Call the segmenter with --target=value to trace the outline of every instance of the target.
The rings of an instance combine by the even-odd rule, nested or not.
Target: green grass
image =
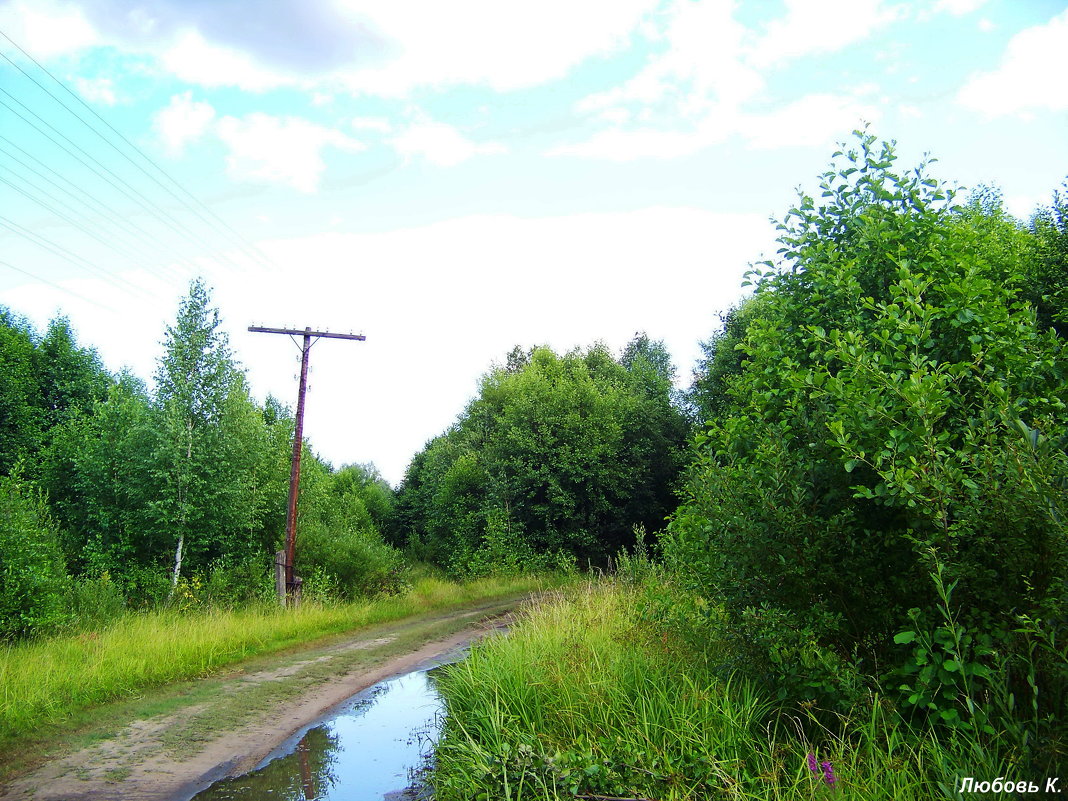
[[[233,611],[155,612],[128,614],[95,631],[64,635],[9,645],[0,650],[0,745],[42,726],[60,723],[76,712],[107,701],[130,696],[150,687],[204,676],[254,656],[267,654],[327,636],[424,613],[456,608],[485,599],[521,594],[545,585],[545,580],[532,577],[492,578],[458,584],[431,577],[418,578],[409,592],[401,595],[343,605],[306,604],[294,611],[271,606]]]
[[[750,799],[847,798],[904,801],[942,796],[933,767],[941,758],[933,741],[911,735],[892,724],[892,711],[877,699],[852,718],[842,718],[832,731],[781,714],[744,683],[721,680],[698,668],[663,634],[637,619],[634,592],[617,584],[587,585],[543,602],[504,637],[478,645],[467,659],[448,668],[440,681],[449,714],[436,756],[435,788],[438,799],[572,798],[576,795],[662,799]],[[807,753],[832,763],[838,780],[833,789],[807,767]],[[819,737],[818,748],[808,737]]]

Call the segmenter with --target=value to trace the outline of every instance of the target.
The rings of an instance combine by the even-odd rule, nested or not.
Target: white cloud
[[[982,112],[989,117],[1015,113],[1023,114],[1030,110],[1062,111],[1068,109],[1068,84],[1062,78],[1068,74],[1068,9],[1051,19],[1048,23],[1026,29],[1011,38],[996,70],[975,75],[962,88],[956,97],[959,103]]]
[[[77,76],[74,80],[77,91],[87,100],[92,103],[97,103],[108,106],[114,106],[118,101],[113,80],[106,78],[87,79]]]
[[[301,118],[289,117],[276,117],[262,113],[253,113],[239,119],[231,116],[221,118],[216,126],[216,134],[231,148],[227,159],[228,171],[234,179],[287,185],[306,193],[314,192],[325,169],[322,152],[327,146],[351,152],[362,150],[366,146],[336,130],[317,125]]]
[[[786,0],[787,12],[784,16],[771,22],[764,37],[756,44],[749,56],[750,63],[759,67],[780,65],[804,56],[837,51],[866,38],[879,28],[897,19],[900,12],[896,9],[887,7],[882,0]]]
[[[0,7],[0,28],[38,59],[49,59],[61,55],[77,52],[102,43],[101,38],[77,6],[52,0],[16,0]]]
[[[180,155],[188,144],[202,137],[208,130],[215,116],[215,110],[209,103],[202,101],[193,101],[192,90],[171,96],[169,105],[157,112],[153,119],[153,125],[171,156]]]
[[[875,109],[847,97],[819,93],[801,97],[771,115],[751,110],[766,90],[763,72],[801,57],[836,50],[866,38],[878,28],[899,18],[900,11],[884,6],[882,0],[827,0],[817,3],[800,0],[787,0],[786,14],[770,23],[761,36],[743,26],[734,17],[734,0],[678,1],[671,6],[659,40],[667,45],[637,75],[619,87],[583,98],[575,110],[593,115],[610,125],[583,142],[567,144],[551,149],[548,154],[624,160],[639,158],[671,158],[687,156],[739,134],[756,147],[821,144],[864,119],[875,119]],[[865,82],[850,92],[854,99],[876,92],[877,85]],[[640,124],[651,120],[667,120],[673,127]]]
[[[772,149],[784,147],[814,147],[833,144],[844,132],[858,127],[865,122],[876,122],[881,114],[876,106],[858,103],[854,99],[824,94],[812,94],[765,114],[746,115],[740,122],[739,129],[751,147],[758,149]]]
[[[576,4],[569,0],[546,0],[530,4],[512,4],[491,0],[456,0],[450,3],[428,3],[424,0],[317,0],[282,0],[271,7],[278,20],[249,20],[244,5],[235,2],[191,3],[186,0],[146,0],[132,8],[121,0],[78,0],[62,5],[53,0],[15,0],[4,15],[18,24],[10,26],[47,58],[94,45],[111,44],[126,52],[148,55],[178,79],[204,87],[234,86],[253,92],[291,85],[318,91],[344,89],[386,96],[405,96],[416,87],[475,84],[503,91],[534,86],[563,77],[584,60],[620,50],[660,0],[623,0]]]
[[[713,104],[736,105],[758,93],[763,87],[763,78],[741,59],[748,31],[732,17],[733,4],[728,0],[712,0],[700,4],[683,0],[672,7],[663,37],[668,44],[667,50],[655,56],[636,76],[619,87],[585,98],[578,106],[579,111],[601,111],[628,104],[652,105],[667,104],[695,117]]]
[[[262,66],[247,54],[238,49],[222,46],[208,42],[197,30],[185,29],[158,54],[161,66],[183,82],[206,87],[232,86],[249,91],[261,91],[300,83],[293,76]]]
[[[684,131],[660,130],[650,128],[624,129],[612,128],[596,133],[586,141],[558,146],[548,151],[546,156],[566,156],[603,159],[613,161],[628,161],[641,158],[670,159],[688,156],[723,141],[732,133],[734,120],[727,124],[710,114],[695,129]]]
[[[701,4],[684,0],[672,4],[662,31],[653,36],[668,47],[654,56],[638,74],[618,87],[586,97],[577,106],[577,112],[594,114],[611,125],[583,142],[560,145],[549,151],[547,155],[589,157],[623,161],[639,158],[674,158],[687,156],[726,139],[735,128],[740,106],[763,89],[763,78],[743,61],[747,30],[732,17],[733,3],[729,0],[710,0]],[[677,128],[654,127],[652,121],[667,119],[677,122]],[[639,123],[634,127],[624,127],[630,119]]]
[[[392,125],[388,119],[383,117],[358,117],[352,119],[351,124],[354,130],[367,130],[376,131],[382,133],[389,133],[392,129]]]
[[[455,127],[439,122],[426,120],[414,122],[405,128],[389,141],[400,155],[407,157],[420,157],[437,166],[454,166],[477,155],[505,153],[507,148],[498,143],[476,143],[466,137]]]
[[[1012,215],[1022,220],[1029,220],[1031,216],[1040,207],[1044,205],[1045,198],[1041,196],[1025,195],[1016,194],[1003,197],[1003,205]]]
[[[561,78],[586,59],[616,51],[627,44],[630,34],[657,5],[657,0],[615,0],[599,3],[575,3],[570,0],[543,0],[537,3],[503,3],[498,0],[457,0],[447,3],[429,3],[424,0],[392,0],[386,4],[369,0],[341,0],[341,7],[367,16],[392,46],[393,55],[377,66],[337,72],[335,78],[354,90],[401,97],[417,86],[486,85],[501,92],[538,85]]]
[[[962,16],[973,12],[985,5],[988,0],[938,0],[933,9],[934,13],[943,12],[947,12],[955,16]]]
[[[688,156],[736,135],[742,137],[753,149],[766,149],[831,145],[846,131],[868,122],[877,121],[881,115],[877,106],[857,102],[854,98],[822,94],[808,95],[775,111],[754,113],[729,110],[721,114],[713,112],[700,121],[692,130],[676,131],[645,129],[624,130],[615,128],[596,133],[587,141],[557,147],[547,152],[547,156],[572,156],[622,161],[644,158],[670,159]]]

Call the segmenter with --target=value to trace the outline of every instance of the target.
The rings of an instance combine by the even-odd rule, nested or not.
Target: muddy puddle
[[[264,799],[283,801],[413,801],[426,795],[418,789],[441,724],[443,704],[435,688],[433,670],[422,669],[380,683],[356,695],[325,720],[298,735],[269,755],[257,769],[243,776],[222,780],[193,797],[193,801],[258,801]]]

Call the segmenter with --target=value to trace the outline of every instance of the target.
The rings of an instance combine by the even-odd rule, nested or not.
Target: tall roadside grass
[[[911,735],[892,723],[892,712],[874,698],[865,710],[830,727],[780,713],[745,683],[716,678],[666,633],[638,619],[636,589],[617,583],[586,584],[542,602],[505,637],[482,642],[465,660],[447,668],[439,681],[449,714],[437,750],[433,782],[437,799],[571,799],[578,798],[736,799],[858,798],[903,801],[940,796],[934,764],[939,760],[932,741]]]
[[[296,610],[284,610],[271,605],[237,610],[163,611],[126,614],[95,630],[12,644],[0,649],[0,742],[66,718],[73,713],[104,701],[129,696],[149,687],[205,676],[227,665],[314,639],[418,614],[459,607],[488,599],[520,594],[547,585],[548,579],[528,576],[484,579],[458,584],[431,577],[418,578],[406,594],[337,605],[307,603]]]

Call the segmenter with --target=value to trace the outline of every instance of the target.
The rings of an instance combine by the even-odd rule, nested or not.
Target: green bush
[[[0,477],[0,638],[11,638],[50,631],[70,620],[70,581],[67,575],[57,532],[39,493],[15,477]]]
[[[575,571],[577,561],[573,554],[561,549],[549,552],[535,550],[524,536],[515,522],[508,519],[503,510],[493,508],[486,510],[485,529],[475,547],[459,540],[447,562],[449,574],[464,579],[492,576],[514,576],[550,572],[571,573]]]
[[[1018,615],[1043,615],[1046,634],[1064,643],[1067,606],[1062,578],[1068,571],[1068,439],[1068,352],[1052,330],[1038,328],[1034,309],[1022,299],[1031,235],[1005,215],[952,204],[952,196],[924,167],[896,173],[894,146],[860,133],[858,147],[843,153],[821,182],[821,200],[803,194],[780,226],[781,259],[756,271],[756,297],[731,333],[743,360],[719,386],[721,412],[698,438],[679,509],[661,543],[667,559],[700,595],[720,599],[753,665],[796,699],[848,706],[855,691],[852,666],[874,678],[911,660],[893,637],[924,619],[933,643],[969,650],[969,663],[993,669],[1000,653],[982,641],[945,640],[960,632],[986,631],[1011,651],[1020,646]],[[978,679],[946,686],[956,703],[981,703],[993,686]],[[1041,693],[1064,697],[1052,661],[1034,663]],[[951,605],[930,578],[935,563],[953,590]],[[939,610],[946,605],[954,623],[950,627]]]
[[[122,577],[128,606],[135,609],[157,609],[165,605],[171,593],[172,585],[171,570],[167,566],[134,564],[127,567]]]
[[[272,601],[275,597],[275,590],[273,568],[273,560],[265,556],[257,556],[253,554],[242,559],[218,560],[211,566],[205,586],[205,593],[209,603],[218,608],[236,608],[251,603]]]
[[[403,560],[401,552],[384,543],[375,530],[347,529],[332,531],[324,527],[309,527],[301,532],[297,561],[298,574],[305,574],[309,578],[318,573],[320,583],[334,586],[341,597],[345,599],[399,591],[403,585]]]

